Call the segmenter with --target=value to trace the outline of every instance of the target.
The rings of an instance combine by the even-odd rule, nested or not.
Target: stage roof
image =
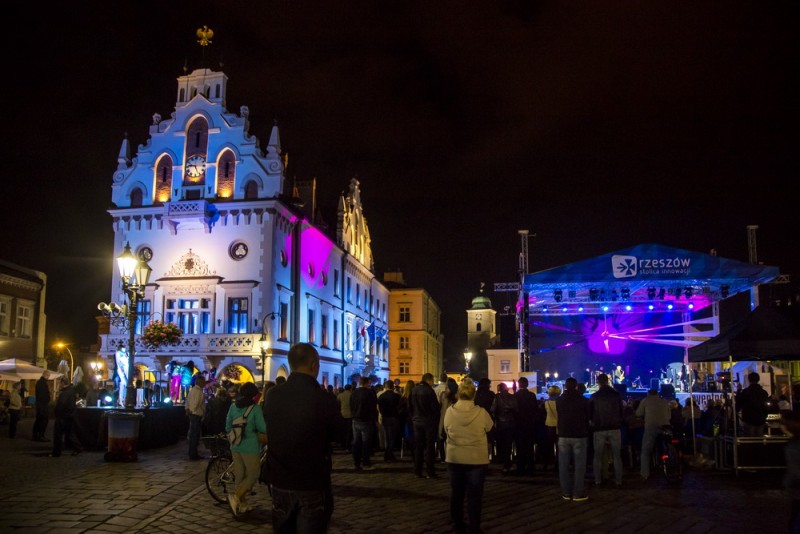
[[[642,244],[586,260],[526,275],[522,286],[528,297],[529,314],[616,313],[651,311],[676,311],[701,309],[717,301],[750,289],[756,285],[770,282],[779,276],[779,268],[754,264],[657,244]]]

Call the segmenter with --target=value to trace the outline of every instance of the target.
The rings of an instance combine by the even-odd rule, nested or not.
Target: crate
[[[210,451],[213,456],[217,456],[225,454],[230,450],[230,445],[228,441],[227,436],[223,434],[208,436],[202,436],[201,439],[204,446]]]

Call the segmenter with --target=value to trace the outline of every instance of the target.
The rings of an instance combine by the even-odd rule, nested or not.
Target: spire
[[[274,121],[269,140],[267,147],[267,158],[274,158],[281,154],[281,149],[279,133],[277,122],[278,121]]]
[[[127,132],[125,132],[123,141],[122,141],[118,156],[118,170],[124,170],[128,168],[130,164],[130,145],[129,141],[127,137]]]

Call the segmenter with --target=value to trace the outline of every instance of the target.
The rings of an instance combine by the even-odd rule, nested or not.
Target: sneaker
[[[572,500],[572,497],[567,495],[562,495],[562,499],[565,500],[569,501]]]
[[[230,506],[232,513],[234,517],[238,517],[239,511],[240,499],[234,494],[228,495],[228,502]]]
[[[375,466],[374,466],[370,464],[366,464],[364,465],[363,466],[363,470],[366,471],[371,471],[375,470]]]
[[[577,502],[581,501],[585,501],[589,499],[590,498],[586,495],[582,495],[584,496],[579,496],[573,497],[573,499],[572,500]]]

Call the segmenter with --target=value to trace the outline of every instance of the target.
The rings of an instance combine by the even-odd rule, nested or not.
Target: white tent
[[[62,374],[39,367],[25,361],[14,358],[0,361],[0,379],[13,381],[26,380],[34,380],[39,378],[46,372],[50,373],[49,379],[61,378]]]

